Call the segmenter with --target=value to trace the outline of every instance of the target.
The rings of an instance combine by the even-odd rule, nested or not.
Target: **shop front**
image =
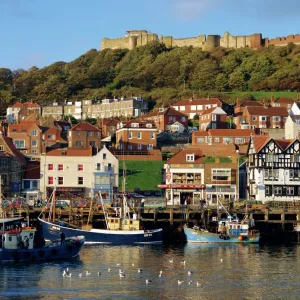
[[[205,193],[206,203],[211,206],[216,206],[218,202],[225,204],[230,203],[235,201],[237,194],[236,185],[206,185]]]
[[[73,187],[56,187],[56,198],[59,199],[65,199],[84,198],[85,196],[85,188]],[[53,187],[47,187],[47,197],[49,198],[51,195],[53,191]]]

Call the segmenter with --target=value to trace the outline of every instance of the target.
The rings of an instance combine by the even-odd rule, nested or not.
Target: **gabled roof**
[[[123,125],[124,126],[118,129],[125,128],[143,128],[152,129],[156,129],[155,123],[154,122],[150,120],[146,121],[142,120],[133,120],[126,122],[122,122]],[[135,123],[139,124],[139,127],[133,127],[132,124],[136,124]],[[148,124],[151,124],[152,126],[151,128],[147,127]]]
[[[47,151],[46,156],[92,156],[93,152],[92,151],[92,147],[90,146],[89,148],[85,149],[67,148],[62,149],[58,149]]]
[[[22,106],[27,106],[29,108],[40,108],[41,107],[38,103],[26,102],[22,104],[24,105]]]
[[[259,152],[261,149],[270,139],[268,136],[260,135],[256,135],[258,136],[252,136],[252,140],[255,152]]]
[[[196,164],[203,163],[203,158],[202,151],[198,149],[195,149],[183,148],[166,161],[166,164],[192,164],[190,163]],[[194,160],[193,162],[189,161],[187,161],[186,156],[187,155],[191,155],[193,154],[195,155]]]
[[[83,122],[79,123],[73,126],[70,130],[73,131],[88,131],[101,132],[101,130],[97,127],[87,122]]]
[[[289,115],[287,109],[283,107],[266,107],[262,106],[264,107],[246,107],[245,110],[247,110],[250,115],[263,116],[277,116],[286,117]]]
[[[28,123],[30,124],[24,123],[26,124],[20,123],[22,124],[12,124],[8,126],[8,132],[11,133],[22,133],[27,132],[29,131],[31,127],[35,126],[39,127],[37,125],[33,123]]]
[[[27,162],[25,157],[15,146],[10,138],[2,135],[0,135],[0,140],[2,137],[2,139],[7,146],[7,147],[10,151],[10,154],[14,156],[21,165],[26,165]]]
[[[104,119],[98,123],[99,125],[108,126],[116,126],[120,121],[116,119]]]
[[[22,103],[18,102],[17,102],[10,107],[15,108],[20,108],[21,110],[22,106]]]
[[[222,108],[218,107],[214,107],[207,109],[202,112],[201,115],[214,114],[222,115],[226,115],[226,113]]]
[[[252,107],[261,107],[264,105],[256,100],[244,100],[240,102],[239,100],[236,101],[241,103],[238,104],[237,102],[236,106],[239,107],[247,107],[245,106]]]
[[[143,119],[147,119],[146,118],[160,115],[169,116],[179,116],[186,117],[186,115],[182,113],[181,112],[176,110],[172,107],[170,107],[161,111],[158,110],[160,109],[156,109],[148,113],[143,116]]]
[[[217,98],[201,98],[199,99],[184,99],[179,101],[174,104],[172,104],[173,107],[176,106],[196,105],[205,105],[218,104],[222,104],[221,100]]]
[[[292,104],[297,101],[296,99],[292,98],[287,98],[281,97],[283,98],[279,98],[272,101],[275,103],[290,104]]]

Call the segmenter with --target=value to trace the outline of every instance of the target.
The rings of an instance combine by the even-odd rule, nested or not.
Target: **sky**
[[[273,38],[299,33],[300,23],[299,13],[300,7],[300,0],[0,0],[0,66],[14,70],[22,68],[27,69],[33,66],[41,68],[57,61],[71,61],[91,49],[99,50],[102,37],[112,38],[124,36],[127,29],[145,29],[159,35],[172,36],[176,38],[191,37],[203,34],[217,34],[222,35],[227,31],[234,35],[246,35],[256,33],[262,33],[264,37]]]

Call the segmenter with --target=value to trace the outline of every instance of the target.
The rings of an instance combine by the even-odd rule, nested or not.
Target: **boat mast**
[[[52,201],[52,220],[53,224],[55,222],[56,208],[56,186],[54,186]]]
[[[109,226],[107,219],[107,214],[104,204],[102,196],[102,194],[103,193],[99,192],[100,199],[102,208],[104,215],[106,226],[106,228],[109,230],[110,229]]]
[[[122,186],[123,184],[122,190],[123,188],[123,193],[121,209],[121,213],[120,217],[124,217],[125,219],[126,215],[126,193],[125,195],[126,188],[125,190],[126,186],[126,175],[125,162],[123,157],[123,181]]]

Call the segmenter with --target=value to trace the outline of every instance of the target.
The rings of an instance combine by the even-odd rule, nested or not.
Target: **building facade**
[[[202,112],[199,118],[199,130],[203,130],[204,131],[210,129],[216,129],[227,128],[227,124],[226,119],[227,115],[225,111],[220,107],[212,107]]]

